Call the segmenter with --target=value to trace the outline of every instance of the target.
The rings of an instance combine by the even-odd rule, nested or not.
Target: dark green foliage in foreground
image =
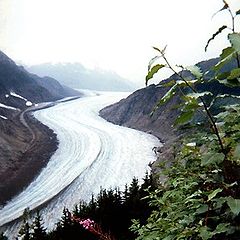
[[[55,229],[50,232],[46,233],[46,230],[43,226],[42,218],[39,212],[37,212],[32,224],[29,219],[30,218],[24,217],[22,226],[18,234],[24,239],[35,240],[43,240],[47,239],[60,240],[79,239],[96,240],[100,238],[84,228],[79,222],[74,221],[73,217],[84,220],[85,219],[91,219],[100,226],[103,232],[111,234],[116,239],[121,240],[130,240],[135,238],[136,234],[129,230],[132,224],[132,219],[138,219],[144,225],[153,208],[149,207],[148,200],[144,199],[148,194],[148,191],[154,191],[154,186],[152,177],[146,174],[142,185],[139,184],[137,179],[135,177],[129,187],[127,184],[123,193],[117,189],[101,189],[97,197],[93,197],[89,203],[81,202],[75,206],[72,212],[65,208],[63,209],[63,213],[61,219],[57,224]]]
[[[156,107],[166,103],[176,94],[176,90],[183,87],[189,90],[182,93],[183,104],[180,106],[181,110],[176,122],[176,127],[184,127],[185,131],[190,127],[193,134],[185,134],[181,140],[181,146],[174,159],[168,159],[174,164],[169,168],[162,168],[167,181],[159,186],[158,190],[149,194],[150,204],[155,208],[145,225],[135,220],[131,229],[138,234],[137,240],[154,240],[158,239],[169,240],[187,239],[202,240],[238,240],[240,235],[240,201],[240,105],[238,101],[234,103],[227,102],[216,105],[217,99],[238,99],[238,96],[230,95],[214,94],[210,91],[198,92],[196,88],[197,84],[204,83],[205,77],[199,66],[193,66],[181,69],[190,71],[195,78],[191,79],[185,78],[174,70],[165,56],[165,50],[155,49],[165,62],[165,66],[173,70],[178,78],[173,83],[170,89],[159,102]],[[213,67],[214,75],[208,82],[217,81],[223,86],[240,86],[240,33],[234,32],[234,20],[240,12],[233,13],[224,0],[224,7],[219,11],[228,10],[233,20],[232,32],[227,36],[231,46],[223,49],[219,62]],[[233,60],[237,62],[237,67],[225,72],[220,72],[224,65]],[[202,121],[194,122],[196,112],[203,115]],[[207,42],[207,47],[212,40],[227,27],[223,27]],[[151,67],[146,78],[147,82],[152,76]],[[218,108],[217,113],[212,111],[213,106]]]

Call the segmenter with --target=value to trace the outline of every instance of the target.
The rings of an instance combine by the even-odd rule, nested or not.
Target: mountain
[[[179,133],[174,130],[173,125],[180,111],[175,106],[181,102],[181,100],[178,93],[167,103],[159,107],[151,117],[150,115],[156,104],[164,95],[169,89],[169,87],[165,87],[160,84],[156,85],[153,84],[145,88],[136,91],[126,98],[119,102],[105,108],[100,111],[100,115],[107,120],[116,124],[125,126],[152,133],[164,142],[174,139]],[[240,87],[231,88],[216,81],[214,82],[206,82],[195,87],[200,91],[211,91],[212,93],[240,95]],[[205,61],[203,61],[197,64],[202,70],[205,73],[220,60],[216,58]],[[230,62],[222,71],[236,67],[236,62]],[[172,75],[171,77],[162,81],[162,82],[167,83],[173,79],[175,80],[179,77]],[[189,71],[183,71],[181,74],[185,77],[193,77]],[[211,71],[205,75],[209,78],[214,74]]]
[[[22,100],[24,98],[36,103],[40,102],[57,100],[66,97],[76,95],[80,95],[80,93],[74,90],[67,87],[63,86],[54,79],[45,77],[46,78],[42,78],[28,72],[22,67],[15,64],[15,62],[2,52],[0,50],[0,103],[8,104],[14,107],[19,107],[24,106],[24,101],[20,101],[21,97],[17,98],[16,95],[22,96]],[[15,97],[9,93],[16,92]]]
[[[54,79],[48,77],[42,78],[26,71],[23,67],[16,65],[14,61],[10,59],[7,55],[0,51],[0,140],[0,205],[13,196],[29,183],[46,163],[57,147],[57,139],[52,130],[42,124],[32,117],[31,113],[27,112],[29,107],[41,102],[49,102],[72,96],[80,96],[79,92],[62,85]]]
[[[85,68],[82,64],[78,63],[60,63],[56,64],[46,63],[45,64],[35,65],[26,68],[28,71],[36,74],[43,77],[46,76],[52,77],[56,79],[61,83],[72,88],[83,89],[87,89],[105,91],[131,91],[136,90],[137,87],[132,83],[113,72],[100,70],[101,69],[96,69],[92,70]]]

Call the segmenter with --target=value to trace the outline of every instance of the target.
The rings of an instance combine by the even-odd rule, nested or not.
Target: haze
[[[224,24],[231,25],[231,20],[226,10],[212,18],[213,14],[223,7],[222,0],[203,0],[199,1],[187,0],[170,0],[166,1],[160,0],[90,0],[86,1],[80,0],[0,0],[0,40],[0,49],[16,61],[30,65],[48,62],[79,62],[89,68],[100,68],[113,71],[134,82],[143,84],[149,60],[155,55],[152,46],[161,47],[168,45],[167,55],[170,61],[176,64],[190,65],[202,60],[217,56],[226,42],[226,36],[219,36],[214,44],[210,44],[208,52],[203,52],[207,41],[218,28]],[[238,0],[228,0],[229,4],[236,10]]]

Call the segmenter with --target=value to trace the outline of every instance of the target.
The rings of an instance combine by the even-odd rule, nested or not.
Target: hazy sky
[[[152,45],[161,48],[168,44],[167,55],[170,61],[177,64],[189,65],[208,58],[217,56],[226,42],[224,42],[225,37],[218,37],[214,44],[210,44],[208,53],[203,52],[207,41],[218,28],[224,24],[232,23],[227,12],[221,12],[212,19],[212,15],[223,6],[222,0],[96,0],[0,0],[0,49],[16,61],[20,61],[26,64],[36,64],[46,62],[79,62],[88,67],[94,68],[96,67],[114,71],[130,80],[144,83],[148,62],[155,54]],[[235,10],[240,7],[239,0],[229,0]]]

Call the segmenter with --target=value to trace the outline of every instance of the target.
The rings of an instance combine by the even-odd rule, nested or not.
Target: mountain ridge
[[[53,131],[33,118],[28,108],[36,106],[42,102],[52,102],[66,97],[75,96],[82,96],[78,91],[63,86],[54,79],[50,78],[42,78],[26,71],[24,67],[18,65],[4,53],[0,50],[0,129],[1,127],[0,137],[0,205],[10,199],[30,183],[39,172],[41,168],[45,166],[50,158],[57,148],[58,142],[56,135]]]
[[[136,86],[131,82],[123,78],[114,72],[104,70],[100,69],[88,69],[79,63],[58,63],[54,64],[50,63],[45,63],[26,67],[28,71],[36,74],[42,77],[47,76],[55,78],[63,84],[72,88],[85,89],[104,91],[131,91],[136,90],[137,86]]]
[[[168,91],[170,87],[163,86],[161,83],[166,83],[172,80],[177,80],[179,77],[174,74],[168,78],[163,80],[158,85],[152,84],[136,91],[126,98],[117,103],[106,107],[100,111],[100,116],[107,120],[116,124],[125,126],[152,133],[164,142],[171,141],[179,135],[178,131],[174,130],[173,125],[176,119],[179,114],[179,110],[175,106],[181,103],[181,99],[177,93],[170,101],[163,105],[161,105],[151,116],[151,113],[157,103],[164,95]],[[236,95],[240,95],[240,88],[238,87],[234,88],[228,87],[215,81],[196,86],[198,91],[210,91],[214,94],[217,93],[226,94],[230,93]],[[202,61],[196,64],[206,75],[207,79],[211,78],[213,74],[210,70],[219,60],[219,58],[215,58],[204,61]],[[236,62],[229,62],[222,70],[232,69],[236,67]],[[182,71],[181,74],[184,77],[193,77],[189,71]]]

